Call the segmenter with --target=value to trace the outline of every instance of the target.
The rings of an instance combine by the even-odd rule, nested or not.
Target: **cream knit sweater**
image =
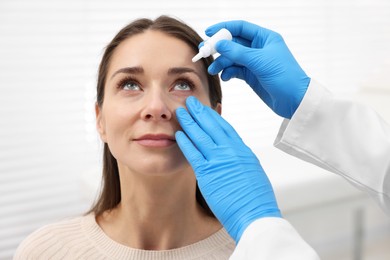
[[[93,214],[75,218],[46,226],[38,230],[26,238],[19,246],[14,257],[15,260],[40,259],[111,259],[144,259],[142,260],[157,259],[163,260],[174,259],[180,260],[187,259],[229,259],[236,245],[233,240],[224,229],[222,229],[209,237],[196,243],[180,248],[169,250],[159,251],[143,250],[131,248],[120,244],[109,238],[102,230],[96,222]]]

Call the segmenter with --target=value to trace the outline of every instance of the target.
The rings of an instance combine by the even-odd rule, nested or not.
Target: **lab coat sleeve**
[[[247,227],[237,245],[235,250],[229,260],[251,260],[255,259],[290,260],[319,260],[320,258],[316,253],[301,237],[289,222],[282,218],[276,218],[270,217],[256,220]]]
[[[357,187],[371,195],[388,214],[390,214],[390,126],[375,112],[365,105],[344,99],[336,98],[325,88],[316,82],[312,80],[303,100],[291,120],[284,120],[274,144],[278,148],[296,157],[340,175]]]

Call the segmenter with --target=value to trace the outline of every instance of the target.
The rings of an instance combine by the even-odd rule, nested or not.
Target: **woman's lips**
[[[162,134],[147,134],[135,139],[134,140],[134,141],[143,146],[149,147],[160,148],[168,147],[176,143],[174,137],[168,135]]]

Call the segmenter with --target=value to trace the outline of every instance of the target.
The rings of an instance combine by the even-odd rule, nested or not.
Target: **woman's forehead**
[[[187,43],[180,39],[174,37],[163,32],[151,30],[146,30],[148,31],[131,36],[119,44],[112,57],[111,62],[110,71],[123,67],[134,66],[159,67],[159,68],[170,67],[187,67],[192,68],[200,73],[207,74],[201,62],[193,63],[192,58],[196,53]]]
[[[132,57],[137,58],[144,57],[153,56],[156,61],[165,58],[169,60],[176,61],[187,61],[190,63],[192,61],[187,59],[195,55],[195,51],[185,42],[179,39],[160,31],[148,30],[142,33],[137,34],[125,40],[118,46],[114,56],[124,56],[128,59]]]

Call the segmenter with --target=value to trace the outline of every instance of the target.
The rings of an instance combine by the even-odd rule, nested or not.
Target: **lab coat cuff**
[[[276,138],[274,142],[274,146],[279,149],[287,153],[295,155],[300,146],[300,140],[302,139],[302,135],[307,127],[309,125],[313,123],[313,117],[318,117],[314,120],[319,120],[318,116],[321,114],[316,112],[318,112],[320,106],[324,99],[328,99],[331,95],[329,91],[319,83],[312,79],[307,90],[305,95],[301,103],[291,119],[284,119],[282,123]],[[309,162],[316,164],[316,161],[312,159],[310,155],[305,156],[306,151],[301,151],[300,149],[299,153],[301,158]]]
[[[250,224],[244,232],[230,260],[257,259],[272,259],[274,260],[285,259],[314,260],[318,260],[319,258],[317,254],[301,237],[289,222],[282,218],[272,217],[265,217],[257,220]]]

